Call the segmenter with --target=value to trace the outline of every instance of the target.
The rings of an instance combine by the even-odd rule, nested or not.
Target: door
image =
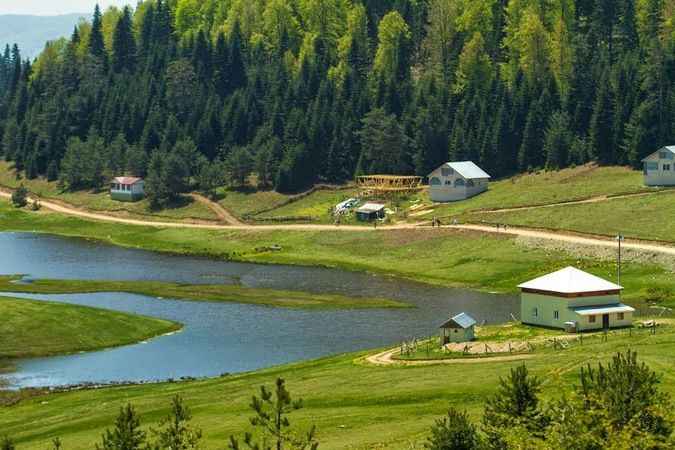
[[[603,328],[604,330],[608,330],[610,327],[609,318],[609,314],[604,314],[603,317]]]

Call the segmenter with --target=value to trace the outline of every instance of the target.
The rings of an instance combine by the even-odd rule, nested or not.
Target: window
[[[648,171],[658,171],[658,168],[659,166],[657,162],[646,162],[645,165],[645,170]]]
[[[659,152],[659,158],[662,159],[669,160],[673,160],[673,153],[672,153],[668,151],[661,151],[663,152]]]
[[[466,185],[465,184],[465,181],[462,179],[459,179],[455,180],[455,187],[462,186]]]
[[[445,185],[448,186],[452,186],[453,182],[452,184],[452,180],[446,180]]]
[[[589,315],[589,323],[596,323],[596,317],[595,315],[591,315],[590,317]]]
[[[555,320],[559,320],[559,311],[554,311],[554,318]]]
[[[622,321],[625,319],[624,313],[617,313],[617,320]]]
[[[474,187],[474,181],[472,180],[468,180],[467,182],[467,186],[470,187]]]
[[[430,179],[430,185],[435,186],[440,186],[441,184],[440,178],[434,177]]]
[[[538,317],[538,308],[534,307],[536,308],[533,308],[533,317],[536,318]]]
[[[442,176],[446,177],[451,176],[454,174],[454,170],[451,168],[443,167],[441,170],[441,172]]]
[[[663,171],[670,171],[671,169],[671,164],[664,164],[663,167]]]

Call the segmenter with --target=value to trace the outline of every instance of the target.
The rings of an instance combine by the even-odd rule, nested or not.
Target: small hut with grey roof
[[[475,339],[475,333],[474,329],[477,322],[469,315],[465,313],[461,313],[444,322],[440,327],[441,333],[441,342],[444,344],[451,342],[455,343],[468,342]]]
[[[429,193],[430,199],[434,202],[448,202],[464,200],[477,195],[487,190],[491,176],[484,171],[474,163],[470,161],[462,162],[448,162],[439,167],[428,175],[429,183]]]
[[[597,330],[632,326],[634,308],[621,303],[620,296],[623,287],[573,267],[568,267],[558,271],[535,279],[517,286],[521,289],[521,321],[525,324],[576,331]]]

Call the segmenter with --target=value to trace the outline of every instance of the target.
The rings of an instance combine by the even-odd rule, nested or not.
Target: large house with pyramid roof
[[[526,324],[555,328],[582,331],[627,327],[632,325],[634,309],[621,303],[620,295],[623,287],[598,277],[572,267],[569,267],[524,283],[518,286],[521,290],[521,321]]]

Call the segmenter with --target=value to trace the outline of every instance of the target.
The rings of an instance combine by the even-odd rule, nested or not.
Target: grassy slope
[[[157,282],[91,281],[69,280],[36,280],[28,284],[11,283],[18,278],[11,276],[0,276],[0,292],[20,292],[46,294],[65,294],[103,292],[125,292],[149,296],[199,301],[232,302],[291,308],[316,309],[356,309],[379,308],[406,308],[412,305],[385,299],[369,298],[351,298],[339,295],[320,295],[294,291],[285,291],[249,288],[239,286],[221,285],[197,285]]]
[[[495,223],[504,223],[522,226],[569,230],[594,234],[615,235],[621,233],[629,237],[652,240],[675,242],[675,190],[654,195],[612,200],[605,202],[577,205],[560,206],[550,208],[476,215],[474,220],[483,220]]]
[[[133,203],[128,203],[113,201],[107,192],[93,193],[88,191],[62,192],[58,187],[56,182],[49,182],[41,178],[33,180],[17,180],[14,172],[9,163],[0,160],[0,186],[11,188],[16,188],[22,183],[32,192],[43,198],[60,200],[76,206],[83,207],[95,211],[110,212],[122,215],[141,218],[145,220],[183,220],[187,219],[198,220],[216,220],[217,218],[208,207],[187,197],[183,198],[184,203],[178,206],[155,212],[149,211],[149,202],[145,200]]]
[[[318,190],[307,196],[265,213],[256,216],[256,219],[279,218],[311,218],[313,222],[322,223],[332,223],[331,211],[337,204],[345,200],[356,196],[358,190],[352,189],[342,189],[340,190]]]
[[[59,394],[24,401],[13,407],[0,409],[0,429],[17,438],[20,448],[28,450],[45,448],[52,437],[60,436],[66,447],[75,450],[89,448],[99,439],[103,429],[112,423],[119,407],[131,401],[138,409],[146,426],[154,424],[167,413],[170,397],[181,394],[193,411],[195,424],[204,429],[204,449],[222,448],[231,433],[241,433],[248,428],[250,398],[260,384],[269,384],[278,376],[285,377],[294,396],[305,398],[306,408],[292,414],[292,422],[299,427],[308,427],[311,422],[318,426],[321,449],[372,448],[410,449],[412,443],[418,443],[428,428],[451,404],[477,417],[487,396],[495,391],[497,380],[521,362],[486,362],[472,364],[413,367],[373,367],[357,361],[359,355],[352,354],[290,365],[232,377],[193,382],[117,388]],[[580,366],[609,358],[616,351],[631,348],[638,351],[640,358],[662,375],[663,389],[675,394],[675,335],[673,330],[663,329],[655,337],[642,332],[637,336],[611,336],[607,343],[585,339],[585,344],[562,351],[545,350],[525,364],[544,381],[544,397],[556,398],[575,384]]]
[[[0,358],[11,358],[41,356],[92,350],[128,344],[179,329],[178,325],[167,321],[105,310],[79,306],[37,301],[0,297]]]
[[[610,279],[616,274],[613,264],[576,258],[563,254],[521,246],[515,238],[454,230],[422,229],[418,230],[345,232],[235,231],[181,229],[163,229],[96,222],[46,212],[34,213],[16,210],[0,201],[0,230],[23,231],[35,231],[104,240],[122,246],[183,254],[196,254],[254,262],[288,264],[317,265],[388,274],[438,285],[473,288],[487,291],[514,292],[519,283],[567,265],[574,265]],[[648,289],[660,288],[662,299],[675,301],[675,280],[671,273],[660,267],[651,265],[626,264],[623,268],[622,282],[627,288],[627,301],[633,301],[645,298]],[[282,245],[282,252],[259,252],[254,249],[274,244]]]
[[[655,189],[644,186],[642,173],[623,167],[598,167],[593,164],[557,171],[543,171],[531,174],[526,174],[491,183],[489,191],[466,201],[441,205],[436,208],[435,216],[456,216],[472,210],[503,208],[538,205],[587,199],[593,197],[655,191]]]

